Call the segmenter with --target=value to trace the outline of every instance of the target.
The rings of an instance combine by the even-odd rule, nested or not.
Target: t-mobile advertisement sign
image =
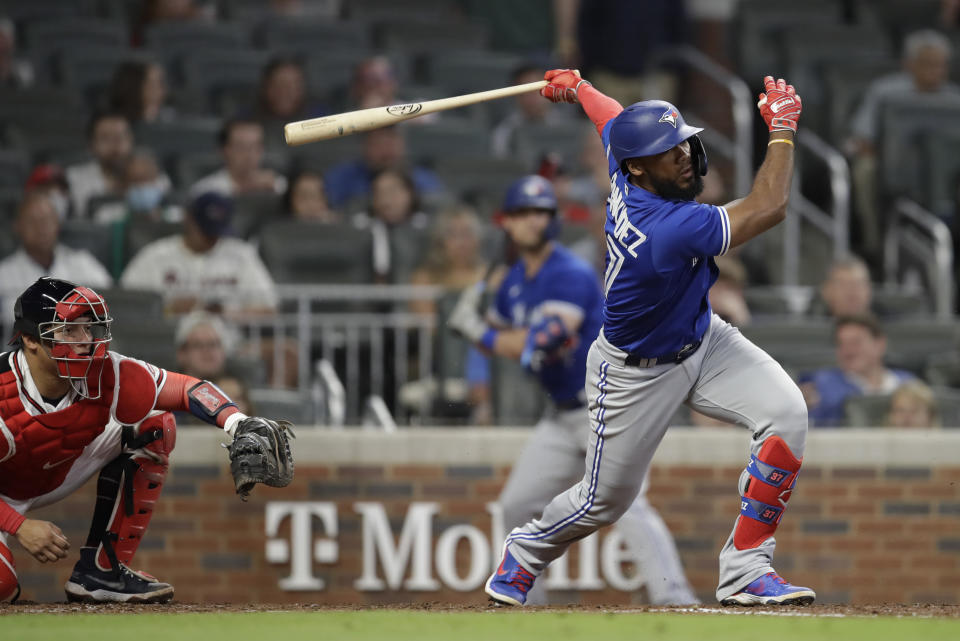
[[[359,515],[362,559],[360,574],[353,583],[356,590],[366,592],[393,590],[408,591],[435,591],[446,589],[465,592],[479,589],[499,562],[504,535],[500,505],[488,502],[486,508],[491,520],[491,532],[484,532],[471,524],[455,524],[437,532],[434,525],[441,505],[433,502],[414,502],[409,505],[398,536],[393,533],[385,506],[379,502],[355,502],[351,509]],[[266,560],[275,564],[290,564],[289,576],[279,580],[279,587],[286,591],[321,591],[326,588],[323,579],[314,575],[314,564],[337,566],[340,554],[338,507],[333,502],[269,502],[266,507]],[[618,531],[614,528],[601,537],[595,534],[578,543],[578,568],[572,573],[565,556],[552,563],[546,575],[546,588],[552,590],[604,590],[635,591],[641,587],[642,579],[637,571],[636,556]],[[278,538],[283,523],[289,519],[289,538]],[[468,562],[457,564],[458,550],[466,550]]]

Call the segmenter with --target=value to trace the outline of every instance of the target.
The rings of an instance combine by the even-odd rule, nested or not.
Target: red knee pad
[[[796,459],[784,440],[776,435],[767,438],[756,455],[752,456],[746,470],[750,477],[741,499],[741,512],[734,530],[734,544],[737,550],[756,548],[774,534],[793,489],[802,463],[802,459]]]
[[[112,517],[107,531],[117,558],[122,563],[126,564],[131,561],[147,529],[168,470],[168,456],[174,447],[176,424],[173,414],[169,412],[143,420],[137,429],[138,436],[148,434],[151,429],[162,432],[157,438],[131,454],[129,462],[124,465],[124,475]],[[107,553],[101,544],[97,557],[98,564],[103,568],[112,567]]]
[[[137,434],[142,435],[152,431],[156,438],[142,448],[156,455],[165,463],[175,447],[176,435],[176,421],[172,412],[166,412],[161,414],[144,419],[136,428]]]
[[[19,585],[16,573],[14,560],[11,552],[6,546],[0,543],[0,602],[12,602],[18,597],[20,592]]]

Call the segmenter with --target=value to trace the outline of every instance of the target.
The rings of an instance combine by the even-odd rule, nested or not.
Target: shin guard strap
[[[778,489],[794,472],[776,467],[762,461],[754,453],[751,458],[746,470],[754,478]],[[796,481],[796,477],[794,474],[792,482],[789,489],[791,490]]]
[[[779,507],[771,505],[746,497],[741,497],[741,514],[747,517],[768,525],[778,523],[783,512],[783,507]]]

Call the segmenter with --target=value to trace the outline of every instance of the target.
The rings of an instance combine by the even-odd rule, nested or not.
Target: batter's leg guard
[[[15,568],[15,564],[12,553],[6,545],[0,542],[0,603],[5,602],[14,603],[20,595],[20,589]]]
[[[778,436],[770,436],[765,440],[758,453],[752,456],[746,470],[746,483],[741,495],[741,511],[734,530],[734,545],[737,550],[756,548],[774,534],[793,489],[803,460],[795,458],[785,441]]]

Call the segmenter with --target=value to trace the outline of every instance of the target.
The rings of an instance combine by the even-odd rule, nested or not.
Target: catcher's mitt
[[[294,437],[291,423],[283,420],[276,421],[258,417],[246,417],[236,426],[232,443],[224,446],[228,451],[237,494],[245,501],[256,483],[261,483],[274,487],[285,487],[292,481],[294,473],[294,464],[289,444],[289,437]]]

